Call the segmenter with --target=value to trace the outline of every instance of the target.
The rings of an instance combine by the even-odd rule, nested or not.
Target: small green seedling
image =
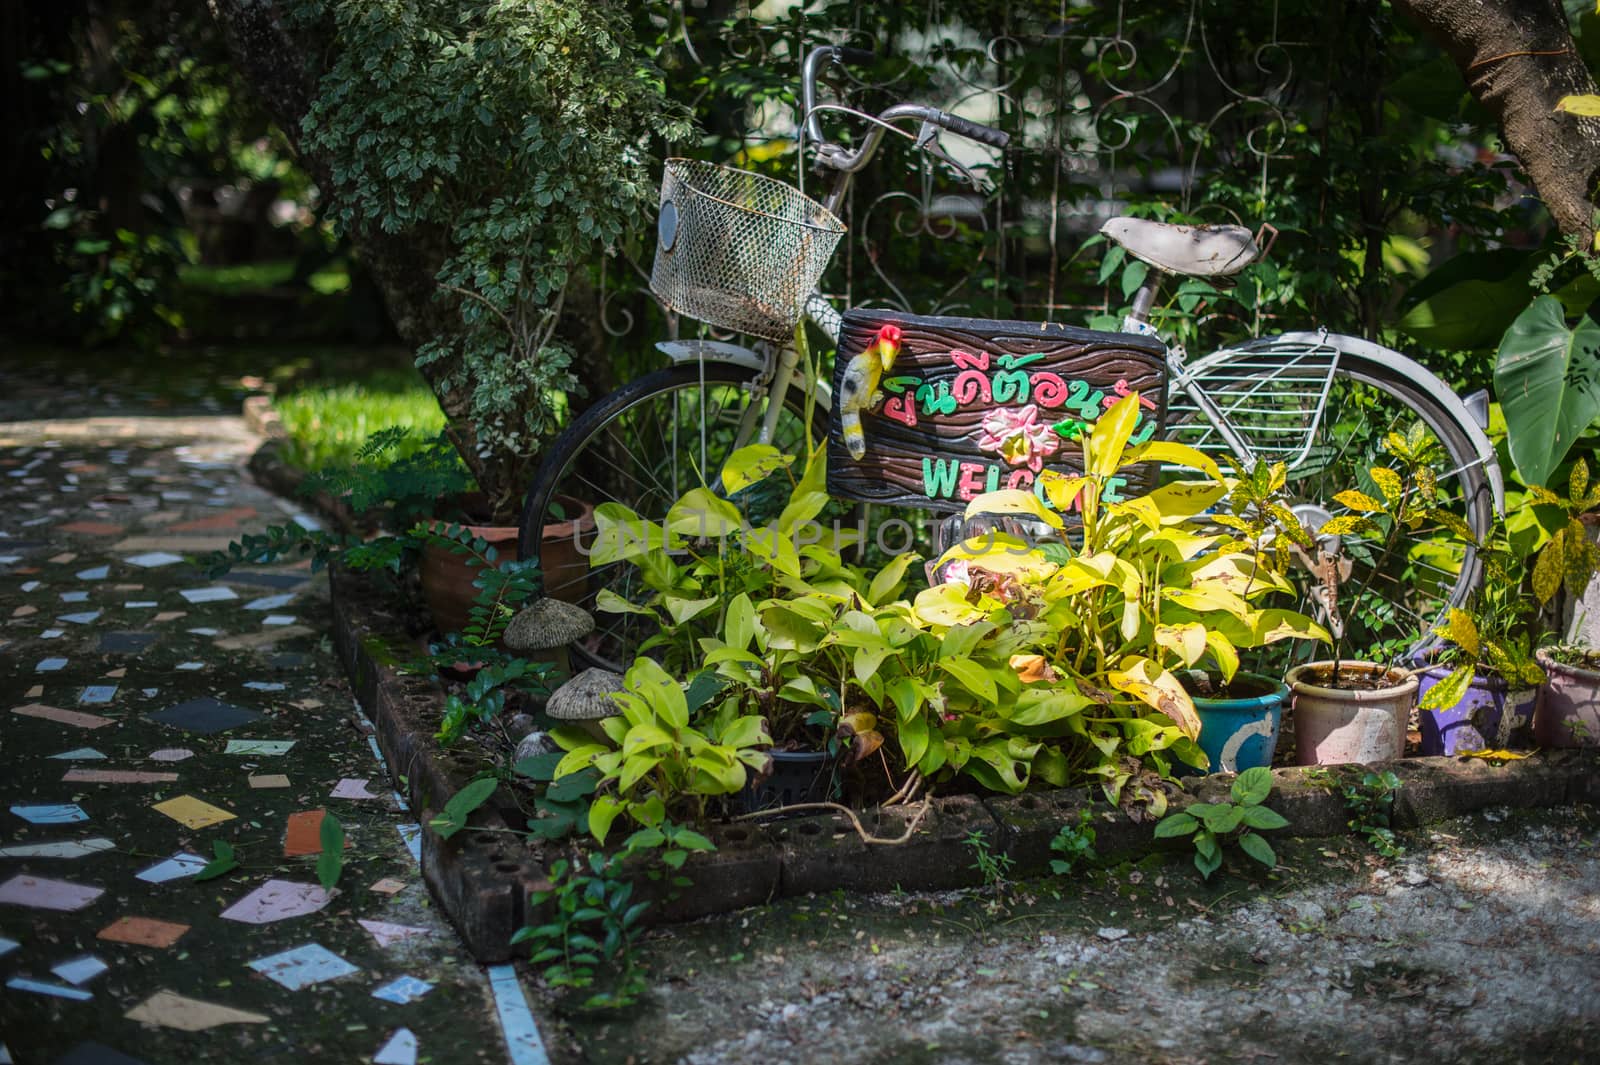
[[[1080,811],[1077,823],[1064,823],[1051,842],[1051,850],[1061,857],[1051,859],[1050,865],[1053,873],[1064,876],[1072,874],[1079,865],[1092,862],[1095,857],[1096,832],[1092,826],[1093,816],[1088,809]]]
[[[1222,865],[1224,844],[1235,841],[1245,854],[1269,868],[1275,868],[1277,861],[1274,851],[1257,830],[1271,830],[1286,827],[1289,822],[1276,812],[1261,805],[1270,794],[1272,786],[1270,771],[1262,766],[1243,771],[1233,783],[1229,803],[1193,803],[1184,810],[1169,814],[1156,825],[1155,838],[1170,838],[1193,834],[1196,866],[1206,880]]]

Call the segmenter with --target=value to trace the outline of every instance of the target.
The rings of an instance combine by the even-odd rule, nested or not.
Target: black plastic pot
[[[772,751],[772,772],[758,784],[748,780],[743,789],[734,796],[734,804],[743,812],[749,813],[802,803],[827,801],[833,774],[833,760],[825,751]]]

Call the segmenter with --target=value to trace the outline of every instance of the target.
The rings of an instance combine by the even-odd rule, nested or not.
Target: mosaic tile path
[[[522,1049],[515,1031],[509,1048],[499,1020],[503,1007],[485,971],[472,964],[430,902],[404,831],[411,825],[327,645],[326,585],[300,565],[238,572],[210,581],[188,559],[287,517],[294,509],[250,483],[241,466],[256,443],[236,417],[166,415],[158,419],[118,416],[0,424],[0,807],[0,1062],[384,1061],[501,1062]],[[331,814],[348,837],[343,872],[332,894],[317,884],[321,821]],[[213,880],[195,879],[220,844],[232,848],[240,867]]]

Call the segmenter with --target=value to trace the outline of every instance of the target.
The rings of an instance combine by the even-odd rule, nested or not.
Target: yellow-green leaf
[[[1240,662],[1239,655],[1231,642],[1221,632],[1206,630],[1206,642],[1215,659],[1224,684],[1230,683],[1239,668]]]
[[[1587,462],[1583,457],[1579,457],[1575,462],[1572,468],[1569,479],[1569,498],[1575,501],[1583,498],[1588,485],[1589,473]]]
[[[668,512],[667,527],[673,532],[697,538],[720,538],[740,529],[742,521],[739,511],[728,501],[719,497],[709,489],[703,487],[690,490]]]
[[[1475,658],[1479,655],[1480,642],[1478,630],[1472,616],[1462,609],[1452,607],[1448,609],[1445,622],[1436,628],[1437,634],[1459,647],[1470,657]]]
[[[1348,535],[1355,533],[1364,533],[1377,536],[1382,532],[1374,522],[1360,515],[1340,515],[1323,524],[1317,531],[1321,536]]]
[[[1104,478],[1116,473],[1122,464],[1124,450],[1139,416],[1138,394],[1130,394],[1119,401],[1100,416],[1086,441],[1086,472],[1093,476]]]
[[[1372,478],[1390,504],[1398,503],[1404,495],[1403,481],[1399,474],[1393,470],[1386,467],[1372,467],[1369,472]]]
[[[722,483],[726,492],[731,495],[789,465],[794,461],[794,457],[783,453],[770,444],[753,444],[740,449],[728,458],[722,470]]]
[[[1218,481],[1224,480],[1221,471],[1214,459],[1196,448],[1169,441],[1153,440],[1128,450],[1124,465],[1142,462],[1154,462],[1197,469]]]
[[[1108,671],[1107,678],[1114,688],[1134,696],[1165,715],[1191,740],[1198,736],[1201,725],[1190,697],[1173,675],[1147,658],[1131,657],[1123,661],[1123,669]]]
[[[1590,94],[1566,95],[1557,104],[1555,109],[1583,117],[1600,117],[1600,95]]]
[[[1382,511],[1385,507],[1381,502],[1355,489],[1348,489],[1335,494],[1334,499],[1341,504],[1355,511],[1366,513]]]
[[[1511,761],[1529,758],[1533,752],[1529,751],[1514,751],[1502,749],[1481,749],[1481,750],[1458,752],[1460,757],[1474,758],[1493,761]]]
[[[1185,666],[1192,666],[1205,651],[1207,644],[1205,627],[1196,621],[1179,625],[1157,624],[1154,629],[1154,640],[1158,645],[1168,649],[1178,656]]]
[[[1536,559],[1532,575],[1532,589],[1540,604],[1547,604],[1561,586],[1565,565],[1565,549],[1566,529],[1557,532],[1539,553]]]
[[[973,499],[966,509],[965,516],[969,519],[977,515],[998,514],[1020,514],[1042,521],[1056,529],[1064,528],[1064,522],[1060,515],[1046,507],[1033,492],[1019,489],[1007,489],[982,494]]]

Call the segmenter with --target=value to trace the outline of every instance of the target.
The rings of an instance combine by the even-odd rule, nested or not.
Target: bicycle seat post
[[[1148,324],[1151,309],[1167,276],[1164,271],[1152,266],[1148,271],[1144,280],[1136,292],[1128,318],[1139,323]]]

